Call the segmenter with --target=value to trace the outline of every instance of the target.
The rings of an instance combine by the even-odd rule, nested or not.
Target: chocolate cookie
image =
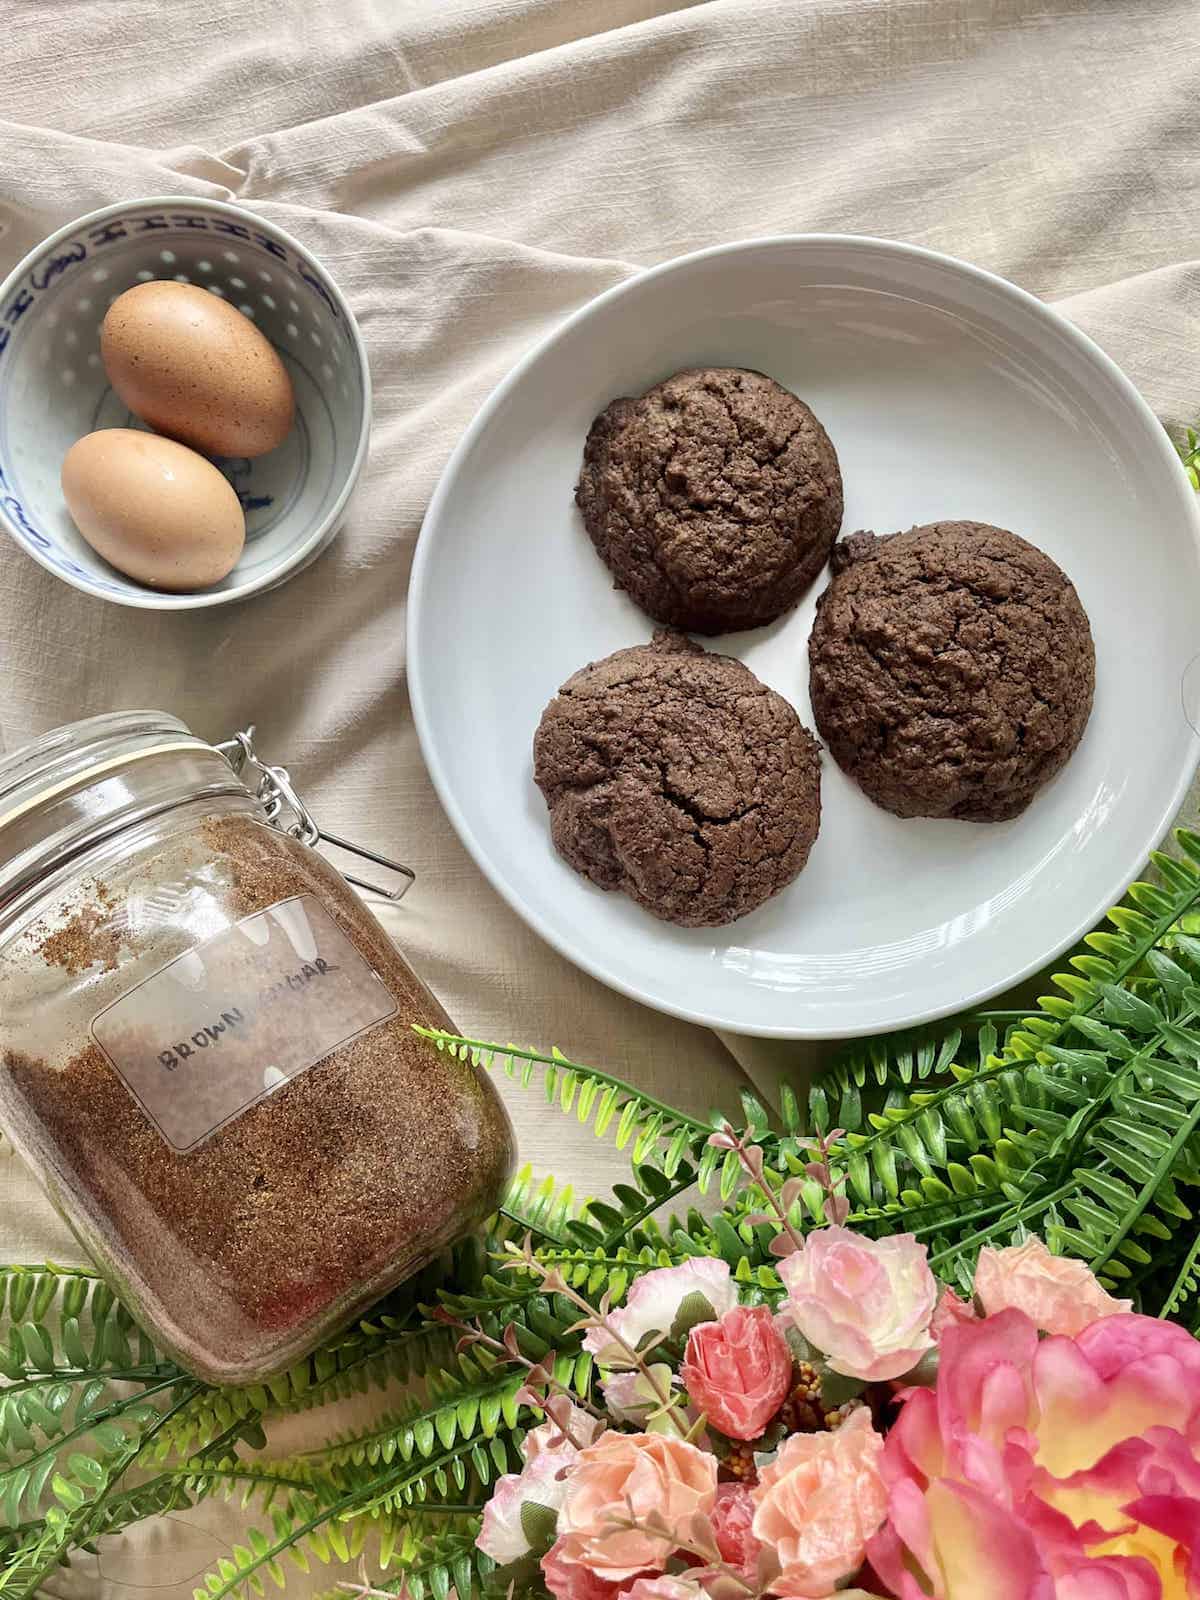
[[[817,726],[838,763],[877,804],[898,815],[997,821],[1015,817],[1065,764],[1080,740],[1094,700],[1095,655],[1088,619],[1071,582],[1048,556],[1009,531],[975,522],[942,522],[883,538],[857,533],[834,548],[832,582],[820,597],[809,649],[812,700]]]
[[[843,500],[838,458],[824,429],[804,403],[765,375],[747,370],[714,368],[680,372],[636,399],[615,399],[590,427],[576,496],[591,540],[620,587],[652,618],[679,628],[711,635],[766,624],[791,607],[822,569],[841,524]]]
[[[801,872],[818,831],[820,812],[819,746],[788,703],[735,659],[707,652],[678,633],[661,631],[649,645],[620,650],[572,675],[546,709],[534,739],[534,775],[549,807],[553,841],[569,864],[604,890],[622,890],[655,916],[684,926],[713,926],[734,921],[765,902]]]

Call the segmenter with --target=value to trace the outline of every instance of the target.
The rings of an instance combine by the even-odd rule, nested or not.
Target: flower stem
[[[515,1344],[502,1342],[484,1333],[478,1324],[473,1325],[459,1321],[447,1313],[438,1318],[448,1326],[461,1329],[472,1345],[480,1345],[497,1355],[501,1360],[518,1364],[528,1372],[544,1375],[547,1393],[561,1395],[573,1405],[606,1422],[607,1414],[595,1405],[585,1396],[579,1395],[560,1382],[546,1366],[545,1361],[535,1362],[522,1354]],[[579,1448],[584,1447],[563,1428],[564,1436]]]
[[[653,1539],[669,1539],[674,1552],[684,1552],[697,1558],[704,1564],[703,1569],[706,1573],[731,1578],[749,1596],[759,1596],[762,1591],[745,1577],[738,1569],[722,1559],[713,1560],[713,1548],[688,1537],[681,1537],[678,1530],[669,1531],[664,1527],[660,1529],[654,1522],[639,1520],[630,1510],[628,1515],[610,1514],[607,1521],[614,1531],[633,1531],[642,1533]]]
[[[543,1287],[560,1294],[584,1314],[588,1326],[600,1327],[619,1349],[632,1367],[643,1377],[665,1415],[670,1416],[681,1435],[685,1435],[690,1425],[686,1416],[676,1404],[669,1381],[665,1389],[642,1353],[630,1344],[611,1323],[605,1311],[599,1310],[569,1285],[558,1269],[546,1266],[534,1257],[527,1241],[525,1251],[515,1259],[513,1265],[523,1265],[541,1277]]]
[[[728,1122],[720,1133],[713,1136],[711,1142],[721,1141],[718,1146],[736,1151],[740,1163],[747,1174],[751,1185],[762,1195],[795,1249],[803,1248],[803,1239],[791,1222],[784,1206],[764,1176],[761,1151],[736,1132]]]

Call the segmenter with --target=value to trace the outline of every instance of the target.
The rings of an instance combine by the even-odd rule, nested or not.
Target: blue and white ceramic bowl
[[[187,609],[225,604],[275,586],[313,561],[335,535],[366,457],[370,423],[370,379],[361,336],[345,299],[324,269],[298,242],[273,224],[239,207],[210,200],[161,198],[122,203],[91,213],[57,232],[32,251],[0,287],[0,522],[33,559],[79,590],[120,604],[153,609]],[[255,460],[219,460],[246,511],[247,543],[238,565],[219,585],[195,594],[166,594],[148,589],[111,568],[84,542],[68,514],[60,488],[61,462],[72,442],[95,428],[141,426],[109,387],[99,354],[99,328],[110,301],[135,283],[164,278],[202,285],[251,317],[281,354],[295,388],[296,416],[291,435],[278,449]]]

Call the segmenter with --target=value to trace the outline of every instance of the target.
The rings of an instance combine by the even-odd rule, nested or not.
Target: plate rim
[[[1079,942],[1124,895],[1131,880],[1124,868],[1087,916],[1070,934],[1031,961],[976,989],[948,1008],[922,1006],[884,1026],[807,1028],[801,1024],[753,1026],[697,1008],[671,1003],[623,980],[561,938],[490,863],[448,781],[438,753],[421,662],[424,644],[423,599],[435,541],[426,534],[439,518],[467,456],[496,413],[542,355],[597,312],[648,282],[706,260],[766,250],[841,247],[895,255],[956,271],[1010,300],[1056,330],[1105,376],[1157,440],[1157,456],[1172,484],[1200,554],[1200,506],[1164,425],[1125,372],[1090,336],[1047,302],[1000,275],[942,251],[875,235],[835,232],[761,235],[706,247],[636,271],[588,300],[533,344],[484,399],[447,458],[421,523],[407,593],[407,672],[410,701],[422,757],[439,800],[463,846],[492,887],[535,934],[576,967],[609,988],[660,1013],[736,1036],[784,1040],[834,1042],[901,1032],[975,1010],[986,1001],[1031,978]],[[1185,762],[1138,858],[1143,864],[1164,838],[1178,814],[1200,764],[1200,731],[1192,726]]]

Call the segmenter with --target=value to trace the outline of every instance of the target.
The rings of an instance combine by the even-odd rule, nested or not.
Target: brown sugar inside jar
[[[265,810],[224,757],[169,717],[141,711],[77,723],[0,762],[0,1122],[105,1274],[160,1347],[210,1382],[253,1382],[284,1368],[488,1215],[496,1207],[514,1162],[511,1126],[493,1088],[470,1064],[433,1051],[411,1032],[414,1023],[448,1027],[448,1019],[359,898],[315,850],[267,823]]]

